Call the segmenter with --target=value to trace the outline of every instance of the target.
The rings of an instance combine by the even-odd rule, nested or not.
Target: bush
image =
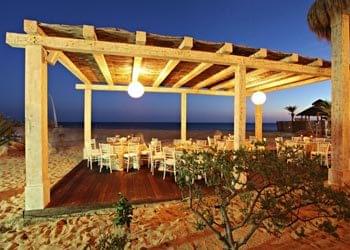
[[[105,234],[101,236],[98,243],[97,248],[101,250],[123,250],[126,245],[128,241],[127,234],[109,233],[111,234]]]
[[[120,194],[120,198],[117,204],[116,209],[116,213],[117,215],[114,222],[115,222],[115,225],[120,226],[127,226],[127,228],[130,228],[130,226],[132,218],[133,208],[131,204],[129,202],[124,196]]]
[[[14,128],[17,124],[17,122],[6,117],[2,114],[0,112],[0,146],[3,145],[8,142],[12,139],[14,138]]]
[[[326,187],[323,183],[325,170],[321,168],[318,160],[312,160],[291,149],[287,149],[278,155],[274,152],[257,150],[249,151],[243,149],[235,151],[220,151],[210,150],[206,152],[185,153],[177,164],[178,173],[177,182],[181,189],[188,194],[190,209],[197,215],[198,219],[214,232],[227,249],[238,249],[248,242],[258,229],[262,229],[278,237],[287,227],[295,230],[297,235],[303,236],[305,232],[304,226],[308,225],[335,236],[337,228],[336,223],[350,218],[350,202],[346,193]],[[214,203],[208,201],[204,195],[203,185],[194,181],[198,175],[201,175],[206,172],[207,184],[215,190]],[[240,204],[238,214],[233,214],[228,210],[234,204]],[[243,234],[236,233],[243,228],[245,229]],[[197,229],[204,228],[203,225],[197,225]]]

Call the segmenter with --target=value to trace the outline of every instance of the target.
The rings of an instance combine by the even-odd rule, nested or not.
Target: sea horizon
[[[113,128],[116,129],[143,129],[166,130],[175,130],[180,129],[181,125],[180,122],[92,122],[92,128],[109,129]],[[191,131],[196,130],[211,130],[232,131],[235,123],[225,122],[188,122],[187,125],[187,129]],[[59,122],[58,125],[63,127],[70,128],[83,128],[83,122]],[[273,132],[277,131],[277,127],[276,123],[269,122],[271,123],[263,123],[263,131],[268,132]],[[246,123],[246,131],[254,131],[255,127],[255,123]]]

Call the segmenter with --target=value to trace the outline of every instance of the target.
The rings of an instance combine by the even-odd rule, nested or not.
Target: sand
[[[95,248],[101,234],[114,230],[113,221],[115,214],[113,209],[105,209],[79,214],[54,218],[28,219],[22,219],[24,203],[23,189],[25,178],[24,153],[11,153],[7,156],[0,158],[0,249],[82,249],[86,247]],[[131,227],[130,241],[126,249],[139,249],[143,248],[160,249],[221,249],[220,243],[209,230],[196,231],[195,226],[196,218],[188,209],[186,203],[178,201],[164,203],[135,206],[134,215]],[[350,223],[343,223],[340,228],[341,241],[320,232],[311,232],[307,238],[298,241],[293,233],[287,230],[280,238],[276,238],[262,231],[257,233],[245,248],[262,249],[350,249]],[[75,166],[81,159],[82,151],[80,147],[75,146],[50,154],[49,169],[51,186]],[[233,214],[240,206],[234,206],[230,209]]]

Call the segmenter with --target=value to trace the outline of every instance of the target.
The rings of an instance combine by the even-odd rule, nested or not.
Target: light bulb
[[[263,92],[259,91],[257,92],[255,92],[251,97],[252,102],[256,105],[260,105],[264,104],[266,100],[266,96]]]
[[[144,87],[140,82],[136,81],[137,82],[131,82],[133,83],[129,84],[128,89],[128,93],[130,97],[135,98],[139,98],[143,96],[144,92]]]

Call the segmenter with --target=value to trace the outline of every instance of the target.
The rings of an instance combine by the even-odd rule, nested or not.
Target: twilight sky
[[[2,0],[0,12],[1,16],[0,29],[1,40],[0,47],[0,112],[17,119],[24,120],[24,49],[14,49],[5,44],[5,35],[7,31],[23,33],[23,19],[27,18],[49,23],[72,24],[89,24],[99,27],[119,27],[133,31],[140,30],[167,35],[190,36],[203,40],[231,42],[259,48],[266,48],[326,59],[330,59],[330,47],[327,42],[318,40],[308,28],[306,19],[307,11],[314,0],[263,0],[185,0],[167,1],[163,0],[91,1],[72,0],[48,1],[31,0],[16,1]],[[180,96],[175,94],[156,94],[146,93],[140,100],[131,99],[125,92],[93,92],[93,121],[128,122],[177,122],[180,118]],[[74,89],[77,79],[60,64],[49,66],[49,91],[55,102],[59,121],[81,121],[83,117],[83,92]],[[289,119],[289,114],[282,108],[288,105],[297,105],[300,111],[319,98],[330,100],[330,84],[326,82],[288,90],[268,93],[265,107],[264,122],[272,122],[283,119]],[[233,99],[229,97],[217,97],[190,95],[188,99],[188,122],[233,122]],[[248,122],[254,121],[254,109],[250,99],[247,99],[248,111],[247,118]]]

